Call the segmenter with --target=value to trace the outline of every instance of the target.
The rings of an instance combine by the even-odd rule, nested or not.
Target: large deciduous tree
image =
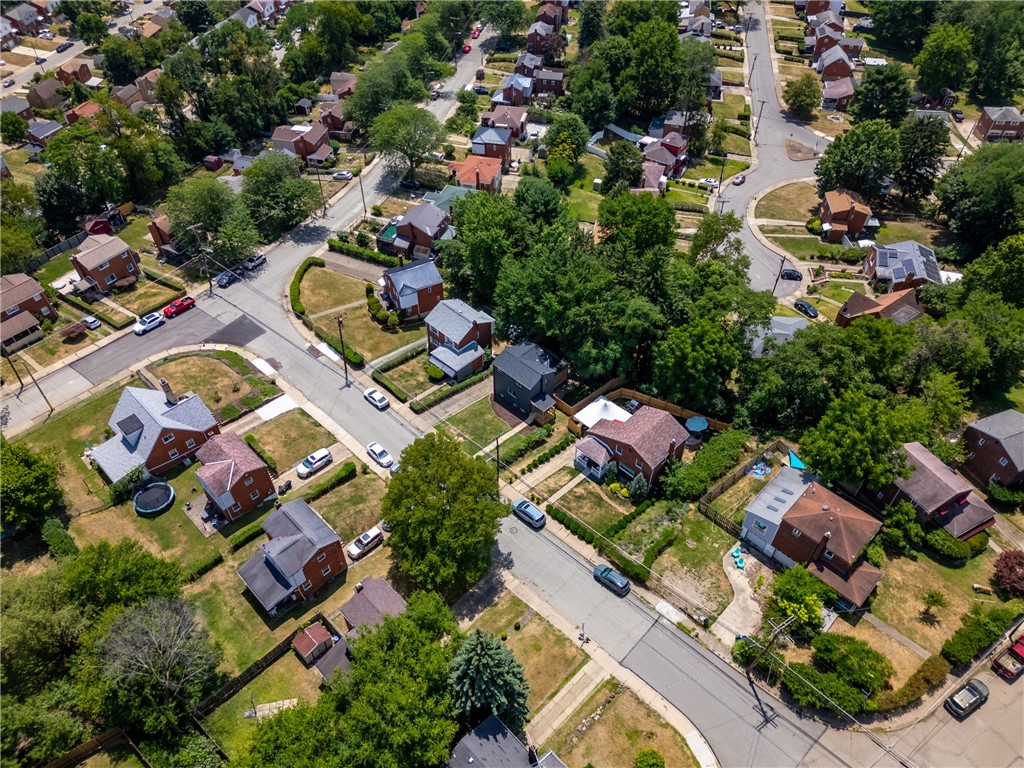
[[[400,170],[411,177],[419,166],[425,162],[430,152],[436,151],[447,136],[445,129],[432,113],[411,103],[399,103],[375,119],[369,133],[372,146],[386,157],[390,165]]]
[[[525,251],[528,227],[521,211],[508,196],[494,195],[469,195],[453,203],[452,220],[459,232],[459,238],[444,255],[444,266],[458,290],[466,294],[476,303],[492,302],[496,285],[505,260],[522,255]]]
[[[819,194],[840,188],[853,190],[869,198],[876,198],[881,194],[886,178],[896,172],[900,161],[899,132],[883,120],[869,120],[855,124],[851,130],[838,136],[826,148],[815,169]]]
[[[493,26],[497,29],[502,40],[507,41],[515,35],[527,28],[530,23],[530,16],[524,3],[520,0],[487,0],[479,4],[479,14],[486,23]]]
[[[61,575],[64,594],[83,609],[87,616],[95,617],[111,606],[130,606],[139,605],[154,597],[175,598],[179,593],[183,575],[176,563],[160,558],[148,552],[135,540],[124,538],[114,545],[105,540],[83,547],[77,556],[61,564]]]
[[[86,12],[79,14],[75,26],[82,40],[91,45],[98,45],[105,39],[108,34],[108,29],[102,17],[96,14]]]
[[[192,34],[198,34],[216,23],[216,18],[207,0],[179,0],[176,9],[176,17]]]
[[[818,80],[812,73],[808,72],[797,79],[786,83],[783,96],[790,112],[799,119],[808,120],[813,116],[814,109],[818,106],[821,100],[821,92]]]
[[[643,175],[643,168],[644,156],[641,150],[631,143],[626,141],[617,141],[608,149],[608,157],[605,161],[605,172],[603,180],[602,192],[606,194],[616,194],[628,189],[641,186]]]
[[[419,585],[429,589],[447,590],[472,583],[488,569],[500,518],[506,513],[498,494],[496,477],[487,462],[467,455],[459,441],[446,432],[437,432],[418,439],[402,453],[402,470],[392,478],[382,504],[383,515],[393,527],[388,542],[395,554],[400,569]]]
[[[598,221],[604,233],[604,240],[610,244],[622,244],[640,254],[660,246],[671,247],[675,241],[676,223],[674,211],[665,199],[650,193],[634,194],[624,192],[603,199],[599,206]]]
[[[605,36],[604,21],[606,0],[585,0],[580,6],[579,33],[578,41],[580,48],[587,48]]]
[[[511,649],[494,636],[478,629],[465,639],[452,663],[449,681],[456,709],[467,724],[477,723],[490,714],[495,714],[514,732],[519,732],[525,723],[529,685],[522,666],[516,659]]]
[[[910,100],[912,96],[909,77],[898,62],[879,67],[872,67],[866,70],[860,83],[856,90],[850,110],[856,121],[884,120],[894,128],[899,126],[911,109]]]
[[[973,34],[971,30],[961,25],[945,23],[934,26],[921,51],[914,59],[914,65],[918,71],[917,87],[924,93],[937,96],[944,87],[955,91],[960,89],[971,82],[976,66],[973,50]]]
[[[683,81],[683,59],[676,24],[662,21],[649,21],[641,24],[629,33],[629,43],[633,50],[632,63],[622,75],[619,96],[620,102],[625,102],[634,114],[644,115],[662,111],[671,105]]]
[[[345,116],[354,121],[361,129],[369,130],[376,118],[386,112],[394,103],[402,101],[418,101],[427,95],[423,83],[417,80],[410,71],[408,57],[397,49],[370,65],[360,76],[354,92],[344,103]]]
[[[250,215],[252,223],[266,240],[272,240],[288,229],[302,222],[320,205],[324,202],[317,184],[303,176],[301,160],[278,153],[269,153],[253,162],[243,175],[241,198]]]
[[[1019,308],[1024,308],[1024,280],[1020,280],[1024,272],[1024,234],[1011,236],[991,247],[983,254],[965,267],[963,281],[963,290],[968,293],[980,291],[1002,296],[1003,300]]]
[[[655,387],[669,400],[686,404],[696,410],[723,415],[726,409],[721,394],[741,358],[742,346],[735,330],[718,321],[701,318],[684,326],[670,328],[664,340],[655,344],[653,351],[653,377]]]
[[[874,4],[871,10],[871,17],[874,23],[875,34],[882,40],[895,47],[908,48],[913,51],[919,50],[935,17],[938,3],[923,3],[916,0],[888,0]]]
[[[821,610],[826,600],[837,596],[834,590],[818,579],[804,567],[797,565],[789,568],[774,577],[765,617],[783,620],[790,617],[795,618],[790,627],[790,633],[803,638],[813,638],[822,632],[822,619]]]
[[[0,492],[3,498],[1,519],[4,530],[13,531],[41,521],[45,517],[56,514],[63,503],[63,493],[57,483],[59,467],[54,458],[33,451],[24,443],[13,443],[0,437]]]
[[[946,119],[934,117],[918,118],[910,115],[901,126],[899,132],[900,160],[893,176],[904,198],[910,200],[920,199],[930,195],[942,170],[942,158],[945,154],[949,139],[949,129]]]
[[[513,199],[516,206],[526,219],[538,226],[548,226],[561,219],[567,213],[567,207],[562,196],[550,181],[541,178],[528,176],[522,178],[516,188]]]

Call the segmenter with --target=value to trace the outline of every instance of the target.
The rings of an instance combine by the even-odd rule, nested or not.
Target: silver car
[[[387,468],[393,465],[394,460],[385,448],[376,442],[372,442],[367,445],[368,453],[374,461],[384,468]]]
[[[138,322],[134,325],[133,330],[134,334],[140,336],[157,327],[163,325],[165,320],[163,315],[159,313],[150,313],[140,318]]]

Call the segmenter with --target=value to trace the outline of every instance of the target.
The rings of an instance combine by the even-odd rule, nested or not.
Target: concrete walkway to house
[[[571,446],[550,461],[538,467],[533,471],[517,479],[510,486],[522,495],[530,494],[535,487],[564,467],[571,467],[574,461],[575,452]]]
[[[581,473],[564,485],[548,498],[544,503],[554,504],[578,485],[585,481],[591,481],[589,477]]]
[[[1019,528],[1003,519],[1002,516],[997,514],[995,520],[995,529],[1012,544],[1015,548],[1024,550],[1024,533]]]
[[[591,658],[557,693],[531,720],[527,730],[533,744],[544,744],[559,727],[568,719],[607,678],[608,674],[599,663]]]
[[[734,645],[736,635],[750,635],[756,633],[762,622],[762,609],[753,596],[753,591],[745,572],[737,567],[730,548],[723,557],[723,568],[734,592],[733,599],[711,627],[711,631],[728,649]]]
[[[586,673],[590,677],[598,670],[608,677],[613,677],[625,686],[681,734],[702,768],[713,768],[719,765],[710,745],[686,716],[677,709],[638,676],[616,661],[607,651],[590,643],[583,643],[583,650],[591,657],[591,661],[583,669],[596,665],[595,669]],[[579,642],[579,628],[572,625],[532,588],[522,582],[507,570],[501,575],[507,588],[562,633],[575,642]],[[535,719],[526,729],[533,744],[540,744],[555,729],[551,726],[560,718],[563,723],[586,697],[583,693],[588,684],[581,679],[572,687],[572,682],[577,681],[578,673],[555,699],[562,699],[562,713],[547,713],[554,701],[549,704],[538,716],[547,714],[541,724]],[[546,733],[534,732],[535,725],[550,730]]]
[[[888,636],[915,653],[923,659],[929,658],[932,654],[922,647],[868,611],[862,615],[862,618]]]
[[[369,368],[376,368],[415,349],[419,347],[425,348],[426,343],[426,339],[421,339],[412,342],[369,362],[368,365]]]
[[[754,218],[754,223],[759,226],[784,226],[805,227],[805,222],[791,220],[787,220],[763,218]]]
[[[332,314],[336,314],[344,310],[365,305],[367,303],[365,299],[343,305],[330,308],[307,316],[311,319],[313,319]]]

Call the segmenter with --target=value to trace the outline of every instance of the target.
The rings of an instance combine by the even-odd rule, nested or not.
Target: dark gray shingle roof
[[[475,309],[459,299],[447,299],[440,302],[426,317],[426,325],[442,334],[450,340],[461,340],[472,329],[473,325],[482,323],[493,324],[495,320],[486,313]]]
[[[981,419],[971,425],[980,432],[1000,441],[1006,451],[1008,456],[1019,470],[1024,468],[1024,413],[1013,409],[1008,409]]]

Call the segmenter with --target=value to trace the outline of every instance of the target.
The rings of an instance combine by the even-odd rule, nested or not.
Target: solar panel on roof
[[[895,280],[900,280],[905,279],[906,275],[904,269],[900,266],[894,266],[893,269],[893,276]]]

